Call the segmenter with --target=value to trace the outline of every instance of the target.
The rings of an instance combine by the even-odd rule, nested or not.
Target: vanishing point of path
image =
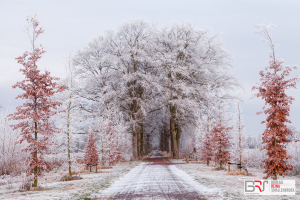
[[[155,200],[172,199],[183,199],[187,200],[204,199],[204,198],[199,197],[192,184],[188,179],[186,181],[184,175],[179,176],[182,171],[175,167],[175,163],[165,162],[156,150],[150,158],[149,157],[148,163],[141,164],[132,170],[121,179],[114,184],[104,192],[105,196],[109,195],[113,199],[121,200],[134,199],[143,199],[147,200],[151,199]]]

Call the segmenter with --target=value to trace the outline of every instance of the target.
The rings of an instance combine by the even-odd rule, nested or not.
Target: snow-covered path
[[[138,166],[133,169],[121,179],[116,182],[110,187],[103,191],[100,196],[96,195],[99,197],[106,198],[112,197],[114,199],[156,199],[154,200],[163,199],[206,199],[199,196],[199,191],[203,190],[209,193],[209,189],[199,184],[195,181],[187,174],[183,171],[178,169],[174,164],[170,163],[164,162],[163,158],[156,152],[154,152],[153,156],[150,158],[148,163],[144,163]]]

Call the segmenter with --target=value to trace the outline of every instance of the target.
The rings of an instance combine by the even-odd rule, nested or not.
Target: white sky
[[[277,58],[283,58],[286,65],[300,65],[300,0],[253,0],[249,1],[243,0],[180,0],[145,0],[141,1],[133,0],[125,0],[87,1],[68,0],[30,1],[22,0],[16,1],[0,0],[0,105],[4,107],[9,106],[17,106],[21,104],[21,100],[14,99],[21,91],[17,89],[12,89],[12,85],[23,79],[23,75],[19,72],[21,65],[16,62],[15,58],[22,55],[26,50],[30,50],[30,44],[25,32],[26,16],[30,13],[38,12],[41,24],[45,31],[40,37],[38,42],[42,44],[47,52],[39,63],[39,68],[49,70],[53,76],[64,78],[64,59],[71,53],[84,48],[92,38],[104,33],[106,29],[115,29],[124,21],[135,18],[142,18],[151,23],[156,23],[160,26],[169,25],[173,22],[191,22],[201,29],[211,28],[216,34],[221,32],[221,37],[225,47],[233,56],[234,63],[230,73],[236,75],[240,80],[245,90],[240,93],[244,101],[242,105],[246,130],[246,135],[257,135],[263,132],[265,125],[259,124],[265,116],[256,116],[256,112],[261,110],[264,103],[261,99],[250,99],[253,93],[251,87],[260,80],[259,72],[269,62],[268,46],[261,41],[261,36],[254,33],[255,29],[253,25],[258,23],[257,16],[262,23],[279,25],[273,32],[274,38],[280,46],[277,50]],[[291,107],[290,119],[295,127],[299,129],[300,98],[299,89],[289,89],[288,94],[296,98]],[[300,70],[293,70],[292,77],[298,75]]]

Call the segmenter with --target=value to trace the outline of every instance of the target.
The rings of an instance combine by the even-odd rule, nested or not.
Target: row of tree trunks
[[[144,151],[145,155],[147,155],[152,151],[152,147],[150,143],[150,134],[146,134],[145,137],[145,142]]]
[[[176,139],[178,150],[179,153],[180,144],[180,140],[182,131],[180,121],[180,119],[177,119],[175,126],[176,124]]]
[[[170,134],[168,124],[166,124],[163,126],[163,130],[161,131],[160,140],[160,148],[158,148],[162,151],[165,151],[169,153],[170,151]]]
[[[171,150],[173,154],[173,158],[175,159],[179,159],[179,154],[180,142],[182,131],[181,122],[179,116],[176,117],[176,105],[170,105],[170,111],[171,115],[170,120],[170,132],[171,146]]]
[[[150,138],[150,134],[146,134],[144,130],[144,126],[143,123],[138,124],[133,131],[133,139],[132,137],[133,143],[133,157],[136,158],[141,158],[146,155],[150,153],[152,148]]]

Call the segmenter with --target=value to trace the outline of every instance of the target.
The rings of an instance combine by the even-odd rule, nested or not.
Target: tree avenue
[[[132,149],[133,157],[137,158],[143,156],[149,141],[149,130],[153,130],[152,135],[158,132],[163,132],[163,127],[169,126],[167,132],[170,132],[170,141],[173,158],[179,158],[180,143],[183,131],[196,124],[199,111],[204,109],[202,104],[215,98],[225,98],[230,96],[227,92],[238,85],[235,79],[226,73],[231,61],[229,53],[225,51],[217,36],[213,35],[210,30],[200,30],[188,23],[174,24],[170,27],[160,29],[141,20],[132,20],[121,25],[118,31],[107,31],[105,35],[95,38],[85,49],[78,51],[74,58],[73,63],[76,69],[76,77],[82,81],[76,92],[84,100],[82,107],[92,118],[98,115],[104,116],[114,110],[122,114],[125,123],[129,125],[129,130],[132,134]],[[155,125],[152,120],[154,115],[159,118]],[[95,107],[100,112],[94,113]]]
[[[27,29],[32,49],[16,59],[22,66],[21,71],[25,78],[12,87],[21,89],[25,92],[16,97],[27,101],[18,107],[15,113],[7,114],[8,121],[1,110],[0,117],[0,176],[27,172],[20,189],[30,190],[44,187],[43,180],[39,179],[42,175],[57,166],[68,173],[59,180],[70,181],[81,179],[78,173],[90,173],[89,179],[94,172],[110,168],[109,172],[114,172],[116,163],[123,170],[124,162],[140,159],[152,163],[150,156],[160,154],[168,158],[179,159],[185,158],[187,163],[191,160],[206,164],[205,168],[218,167],[214,170],[229,170],[221,175],[249,175],[247,167],[264,167],[265,178],[276,178],[300,171],[298,155],[300,133],[293,127],[287,127],[290,106],[294,98],[286,95],[286,88],[295,88],[299,77],[287,79],[292,69],[276,58],[275,52],[276,44],[272,38],[272,25],[267,26],[262,24],[256,26],[271,49],[270,62],[264,71],[260,71],[261,83],[252,89],[258,91],[256,97],[261,98],[266,102],[262,112],[267,116],[265,121],[266,127],[262,136],[245,138],[245,131],[242,112],[241,99],[233,95],[241,87],[238,81],[228,73],[232,61],[231,56],[224,48],[218,36],[213,34],[211,30],[201,30],[188,23],[177,23],[161,28],[139,19],[125,22],[116,30],[110,30],[95,38],[83,49],[68,57],[65,78],[60,82],[47,71],[43,72],[36,66],[45,51],[37,45],[37,39],[43,31],[36,16],[27,18]],[[232,115],[232,102],[237,103],[234,107],[236,113]],[[237,166],[230,171],[230,167],[233,163]],[[140,162],[129,162],[134,165]],[[22,166],[17,165],[23,161]]]

